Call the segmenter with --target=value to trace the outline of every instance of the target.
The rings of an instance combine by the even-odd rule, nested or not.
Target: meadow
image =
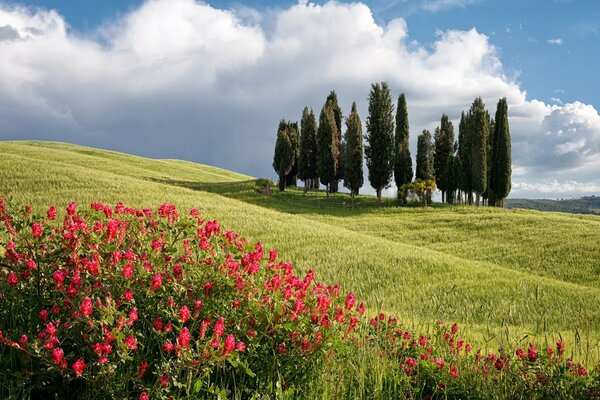
[[[597,365],[600,358],[600,217],[529,211],[437,205],[433,207],[396,207],[394,199],[387,199],[382,208],[375,207],[376,198],[359,195],[355,208],[350,208],[348,195],[336,194],[327,202],[323,193],[311,192],[305,195],[300,189],[289,189],[282,193],[273,190],[271,196],[261,195],[252,177],[217,168],[175,160],[155,160],[67,144],[43,142],[1,142],[0,147],[0,193],[12,194],[16,202],[30,204],[41,213],[49,203],[63,210],[72,199],[83,205],[96,200],[111,204],[121,201],[134,207],[155,206],[168,201],[183,209],[198,208],[202,216],[217,220],[225,227],[244,234],[250,242],[261,241],[266,248],[277,248],[281,257],[292,262],[299,273],[314,269],[319,280],[340,283],[344,291],[352,290],[366,305],[372,315],[382,312],[396,314],[403,325],[415,330],[431,331],[437,319],[460,323],[462,335],[487,351],[507,347],[526,346],[530,340],[551,344],[561,337],[566,342],[571,356],[588,366]]]

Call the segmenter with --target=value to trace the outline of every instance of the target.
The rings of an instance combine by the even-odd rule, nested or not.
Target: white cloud
[[[563,39],[559,37],[560,38],[556,38],[548,39],[547,42],[548,44],[555,45],[562,45],[564,43]]]
[[[425,0],[423,3],[422,8],[427,11],[433,12],[437,12],[446,9],[456,7],[464,7],[471,4],[475,3],[479,0]]]
[[[541,193],[546,195],[550,194],[554,195],[558,194],[571,195],[575,194],[578,195],[582,195],[600,193],[600,184],[590,183],[583,183],[575,181],[564,181],[560,182],[556,180],[551,181],[536,183],[514,183],[512,189],[513,193],[513,197],[518,197],[519,193],[524,192],[528,192]]]
[[[560,106],[526,98],[526,92],[503,74],[502,64],[489,38],[474,29],[467,31],[450,30],[441,33],[431,48],[408,39],[408,26],[402,18],[379,26],[366,4],[329,2],[321,5],[303,2],[286,9],[261,14],[249,9],[221,10],[193,0],[149,0],[142,6],[85,38],[70,32],[64,19],[55,12],[0,5],[0,139],[37,139],[62,140],[156,157],[176,157],[222,166],[258,176],[272,176],[271,159],[276,127],[280,118],[298,119],[305,104],[319,111],[329,91],[335,88],[344,111],[355,101],[364,122],[367,110],[366,100],[371,82],[388,80],[396,98],[403,90],[408,99],[413,157],[418,133],[437,125],[442,112],[454,119],[480,94],[493,114],[498,97],[508,97],[512,138],[514,170],[521,182],[549,179],[598,182],[600,122],[594,107],[577,102]]]

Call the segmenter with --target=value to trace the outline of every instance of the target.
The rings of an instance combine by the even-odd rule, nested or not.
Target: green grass
[[[315,269],[319,279],[340,282],[346,290],[354,290],[368,305],[372,312],[379,310],[396,313],[406,325],[426,327],[438,318],[455,321],[465,326],[469,336],[480,344],[495,348],[508,341],[526,341],[531,336],[550,340],[560,334],[576,347],[576,354],[583,359],[600,361],[600,217],[517,210],[503,210],[468,207],[395,207],[393,198],[385,200],[387,207],[377,208],[373,196],[358,196],[356,208],[350,208],[348,195],[338,193],[326,202],[324,194],[293,189],[266,197],[257,192],[252,177],[212,167],[174,160],[155,160],[65,144],[42,142],[0,142],[0,193],[12,193],[18,201],[30,203],[40,211],[52,202],[63,208],[72,198],[84,206],[92,200],[114,203],[119,200],[134,206],[156,206],[165,201],[176,203],[181,210],[198,207],[205,216],[268,246],[278,248],[282,258],[293,262],[299,270]]]

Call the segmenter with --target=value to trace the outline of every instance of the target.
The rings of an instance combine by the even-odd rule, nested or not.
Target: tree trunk
[[[326,187],[326,199],[329,200],[330,186],[330,184],[327,184]]]
[[[479,207],[480,205],[480,194],[478,193],[476,193],[476,206]]]
[[[351,189],[351,207],[354,208],[354,201],[355,195],[354,190]]]
[[[377,202],[380,207],[381,205],[381,194],[382,190],[381,188],[377,188]]]
[[[445,191],[442,190],[441,192],[442,198],[442,203],[445,203]]]

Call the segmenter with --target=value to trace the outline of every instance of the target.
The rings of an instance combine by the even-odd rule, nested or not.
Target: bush
[[[116,398],[165,399],[171,397],[276,398],[367,398],[568,398],[599,397],[599,370],[589,371],[565,356],[562,341],[544,351],[533,343],[526,348],[482,354],[458,336],[458,326],[439,323],[435,332],[418,335],[400,327],[395,317],[382,314],[363,320],[365,308],[352,293],[341,295],[340,286],[317,282],[312,270],[302,277],[295,276],[291,264],[277,259],[277,250],[265,251],[260,243],[250,246],[244,238],[203,217],[195,208],[182,217],[173,204],[162,204],[157,211],[92,203],[91,210],[78,211],[76,203],[70,203],[60,221],[53,205],[42,217],[33,214],[29,206],[16,210],[9,199],[0,197],[0,398]]]

